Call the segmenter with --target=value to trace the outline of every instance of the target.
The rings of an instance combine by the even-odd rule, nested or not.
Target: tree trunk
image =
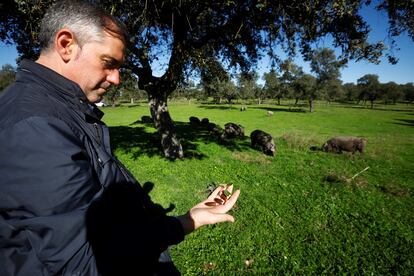
[[[151,115],[161,140],[161,144],[165,157],[171,159],[184,158],[183,148],[180,141],[177,137],[176,130],[168,109],[167,100],[170,94],[176,89],[178,84],[183,81],[184,67],[188,55],[185,40],[187,22],[178,19],[173,22],[176,23],[174,30],[174,41],[168,67],[165,73],[160,77],[155,77],[152,70],[148,53],[146,48],[137,48],[131,47],[131,51],[139,60],[140,66],[132,65],[131,69],[139,78],[138,84],[140,89],[146,91],[148,95],[148,101]]]
[[[280,105],[280,99],[282,98],[278,97],[277,98],[279,107]]]
[[[374,100],[371,100],[371,109],[373,109],[374,104]]]
[[[157,130],[160,136],[161,140],[161,145],[163,149],[165,157],[171,159],[183,158],[184,154],[180,140],[177,138],[176,131],[174,124],[168,110],[167,97],[161,93],[157,93],[155,94],[149,94],[149,103],[151,115],[154,121]]]
[[[309,99],[309,105],[311,114],[314,110],[314,101],[311,99]]]
[[[295,98],[295,102],[294,106],[297,106],[299,99],[300,98]]]

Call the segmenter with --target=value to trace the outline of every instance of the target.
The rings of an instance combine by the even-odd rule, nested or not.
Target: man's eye
[[[104,62],[103,60],[104,67],[108,69],[114,69],[118,66],[117,65],[115,62],[106,60]]]

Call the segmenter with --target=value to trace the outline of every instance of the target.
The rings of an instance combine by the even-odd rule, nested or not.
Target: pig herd
[[[189,119],[190,125],[197,126],[206,126],[206,127],[210,134],[216,136],[221,141],[227,141],[235,139],[245,139],[245,133],[244,129],[241,125],[234,123],[230,122],[225,124],[223,129],[218,125],[210,121],[206,118],[200,119],[192,115]],[[255,130],[250,134],[252,148],[257,149],[261,151],[267,155],[274,156],[276,151],[276,147],[273,139],[271,135],[261,130]]]
[[[205,126],[211,135],[218,137],[222,141],[228,141],[234,139],[245,139],[245,132],[243,127],[238,124],[230,122],[225,124],[223,129],[217,124],[210,122],[208,118],[200,119],[192,115],[189,119],[190,124],[194,126]],[[358,151],[358,152],[363,153],[366,145],[366,139],[364,138],[349,136],[337,136],[339,137],[334,137],[325,142],[320,149],[325,152],[336,153],[341,153],[344,151],[350,152],[353,154]],[[273,138],[270,134],[258,129],[255,130],[250,133],[251,147],[260,151],[267,155],[272,156],[276,155],[276,145]]]
[[[189,119],[190,125],[197,126],[204,126],[210,134],[220,139],[220,141],[227,141],[235,139],[245,139],[245,132],[243,126],[230,122],[225,124],[223,129],[218,125],[212,122],[207,118],[200,119],[192,115]],[[353,153],[357,152],[364,153],[366,142],[365,138],[350,136],[339,136],[328,139],[321,147],[312,147],[313,150],[320,150],[325,152],[341,154],[344,151]],[[273,138],[270,134],[258,129],[255,130],[250,133],[251,147],[260,151],[267,155],[272,156],[276,155],[276,145]],[[153,122],[150,116],[142,116],[141,121],[145,123],[151,123]]]

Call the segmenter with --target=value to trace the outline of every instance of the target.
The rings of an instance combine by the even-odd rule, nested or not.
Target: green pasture
[[[242,191],[236,207],[231,212],[237,221],[202,228],[186,237],[184,241],[170,250],[175,263],[183,275],[237,275],[334,274],[414,275],[414,105],[377,105],[373,110],[355,105],[317,103],[314,114],[307,112],[307,108],[271,105],[247,105],[247,111],[241,112],[238,105],[229,106],[198,103],[171,102],[169,108],[186,153],[185,160],[169,161],[162,157],[154,127],[139,122],[141,116],[150,114],[146,103],[130,107],[104,108],[104,120],[110,128],[115,153],[141,183],[150,182],[155,185],[149,196],[166,209],[171,203],[175,205],[171,215],[182,214],[209,194],[207,188],[210,184],[231,183]],[[191,127],[188,123],[189,116],[205,117],[223,127],[226,122],[238,123],[245,127],[246,139],[224,144],[201,128]],[[363,136],[367,139],[366,154],[331,154],[309,149],[313,146],[321,146],[328,138],[341,135]],[[277,154],[273,159],[251,148],[249,136],[254,129],[261,129],[273,135],[277,146]],[[265,116],[268,110],[274,111],[273,116]]]

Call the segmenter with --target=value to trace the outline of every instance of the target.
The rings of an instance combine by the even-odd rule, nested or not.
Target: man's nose
[[[118,85],[120,84],[120,76],[119,69],[111,69],[107,76],[107,81],[111,83],[111,84]]]

